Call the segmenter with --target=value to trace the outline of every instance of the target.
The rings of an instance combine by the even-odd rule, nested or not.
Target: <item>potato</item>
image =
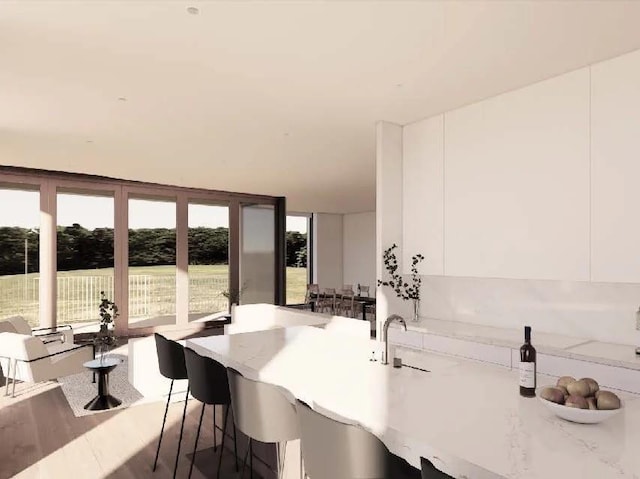
[[[589,386],[590,392],[589,396],[593,396],[599,389],[599,384],[594,379],[590,378],[582,378],[581,381],[586,381]]]
[[[564,404],[565,399],[564,393],[559,389],[555,387],[547,387],[542,390],[540,395],[543,399],[559,404]]]
[[[589,383],[583,380],[578,380],[570,383],[566,386],[570,396],[579,396],[586,397],[590,395],[590,390]]]
[[[597,400],[597,408],[601,410],[608,410],[619,409],[621,406],[621,401],[617,395],[609,391],[600,391]]]
[[[587,397],[586,399],[588,404],[588,408],[591,410],[595,410],[597,409],[597,405],[596,400],[594,397]]]
[[[572,377],[568,376],[564,376],[560,378],[559,378],[557,382],[557,385],[560,386],[567,387],[567,385],[571,383],[576,381],[576,379]]]
[[[584,409],[588,409],[589,407],[587,400],[584,397],[576,395],[570,395],[565,401],[565,406],[570,407]]]

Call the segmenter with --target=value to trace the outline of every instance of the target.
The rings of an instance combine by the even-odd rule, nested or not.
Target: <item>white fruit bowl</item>
[[[612,410],[594,410],[574,408],[558,404],[538,397],[541,402],[552,412],[559,417],[568,421],[584,424],[592,424],[599,423],[619,413],[623,408]]]

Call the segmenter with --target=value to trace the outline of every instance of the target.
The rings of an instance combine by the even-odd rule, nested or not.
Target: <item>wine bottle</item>
[[[536,351],[531,342],[531,326],[525,326],[525,341],[520,350],[519,382],[520,388],[520,395],[526,397],[535,397],[536,381]]]
[[[640,356],[640,307],[636,313],[636,346],[635,353]]]

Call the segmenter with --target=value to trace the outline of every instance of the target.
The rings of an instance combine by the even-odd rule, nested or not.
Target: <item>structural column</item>
[[[395,243],[402,249],[402,156],[403,152],[402,139],[402,126],[387,122],[378,122],[376,126],[376,275],[377,279],[387,278],[387,274],[382,259],[383,251]],[[376,331],[377,339],[381,340],[380,332],[385,319],[390,314],[394,313],[407,315],[407,307],[402,301],[397,299],[394,292],[388,287],[377,287],[376,296]],[[399,270],[402,271],[402,251],[397,251]]]
[[[188,197],[185,193],[177,195],[176,212],[176,324],[181,325],[187,325],[189,321],[189,282],[188,265],[189,261],[188,256]]]
[[[56,326],[57,300],[57,250],[56,246],[57,234],[56,223],[57,197],[56,186],[49,180],[42,182],[40,193],[40,250],[39,254],[40,270],[39,295],[40,303],[40,326],[45,327],[52,327]]]

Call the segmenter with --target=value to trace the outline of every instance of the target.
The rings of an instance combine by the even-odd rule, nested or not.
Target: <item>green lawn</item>
[[[113,299],[113,268],[66,271],[58,272],[58,319],[60,323],[95,320],[97,316],[97,307],[100,291],[104,291]],[[129,267],[130,315],[132,319],[175,314],[175,266],[157,266],[153,267]],[[227,309],[227,300],[221,294],[228,286],[228,265],[198,265],[189,267],[190,285],[190,313],[209,313]],[[0,318],[21,313],[33,325],[38,324],[38,274],[0,276]],[[306,269],[289,267],[287,271],[287,304],[303,303],[307,284]]]

